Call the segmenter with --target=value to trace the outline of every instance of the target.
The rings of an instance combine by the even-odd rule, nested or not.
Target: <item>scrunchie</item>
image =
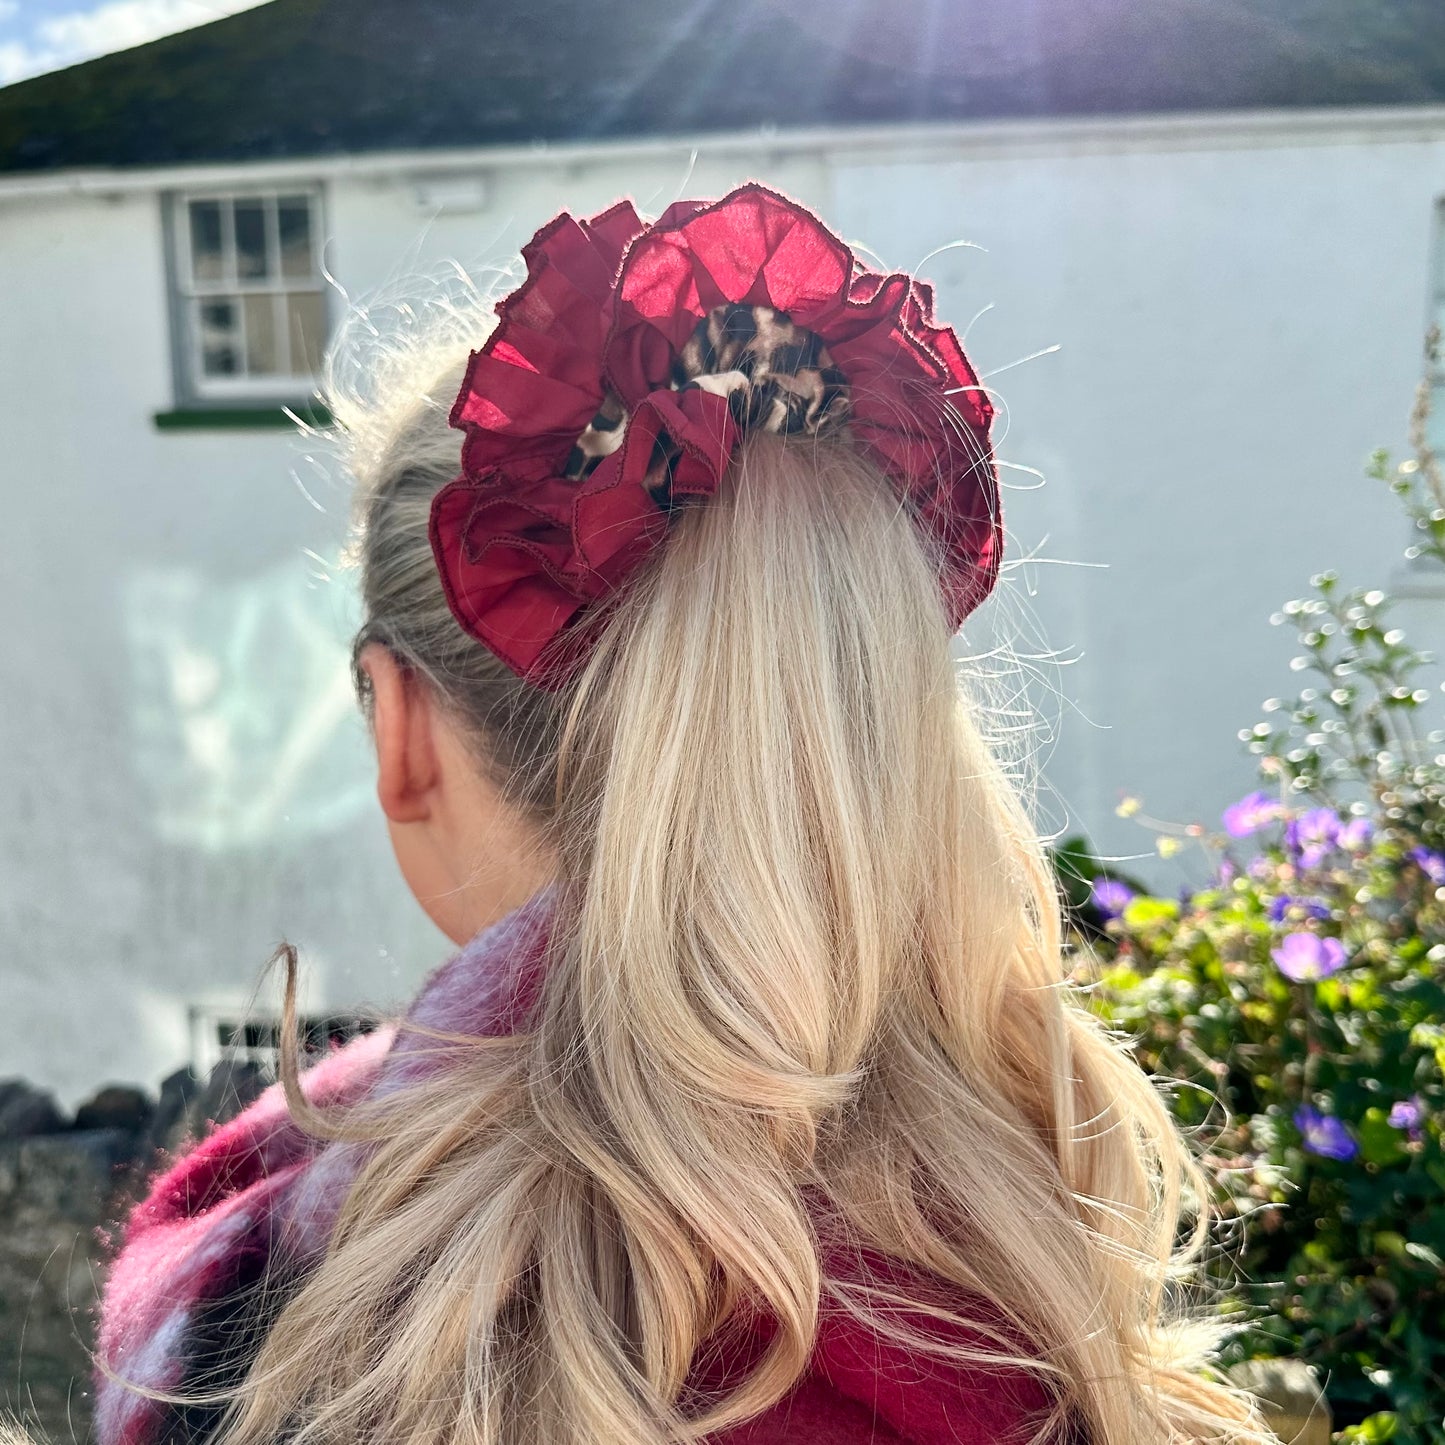
[[[650,226],[625,201],[586,221],[561,213],[523,248],[527,279],[498,305],[499,324],[471,359],[450,422],[465,432],[461,475],[436,494],[429,534],[448,603],[458,623],[522,677],[545,688],[559,687],[585,659],[593,619],[667,532],[670,513],[689,500],[714,493],[742,437],[752,430],[820,435],[843,433],[887,475],[942,559],[942,602],[955,629],[995,585],[1002,548],[1002,517],[989,434],[993,410],[952,329],[934,322],[932,289],[908,275],[872,272],[809,211],[760,185],[748,183],[717,202],[678,201]]]

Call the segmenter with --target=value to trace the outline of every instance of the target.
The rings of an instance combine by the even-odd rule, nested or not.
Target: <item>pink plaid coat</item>
[[[279,1307],[321,1257],[365,1146],[317,1141],[293,1123],[278,1085],[160,1174],[125,1226],[102,1303],[97,1356],[95,1437],[99,1445],[162,1445],[209,1440],[222,1415],[216,1406],[165,1404],[130,1387],[179,1395],[223,1388],[241,1380]],[[754,1420],[714,1438],[718,1445],[1024,1445],[1049,1402],[1040,1384],[1020,1371],[975,1370],[911,1356],[840,1313],[825,1308],[810,1368],[785,1399]],[[429,979],[399,1029],[381,1030],[339,1050],[304,1075],[304,1092],[318,1104],[381,1096],[439,1065],[406,1026],[412,1023],[464,1033],[501,1034],[518,1025],[536,996],[549,916],[549,895],[545,892],[479,936]],[[766,1344],[771,1328],[760,1319],[706,1366],[696,1382],[712,1386],[746,1368]],[[894,1283],[908,1276],[879,1256],[867,1256]]]

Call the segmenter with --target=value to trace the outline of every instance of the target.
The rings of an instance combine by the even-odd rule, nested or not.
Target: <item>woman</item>
[[[355,662],[376,745],[380,797],[403,876],[460,953],[428,983],[404,1022],[296,1075],[162,1176],[129,1224],[103,1308],[97,1420],[103,1445],[182,1439],[632,1445],[673,1440],[1138,1445],[1273,1438],[1207,1367],[1215,1332],[1174,1305],[1206,1242],[1206,1219],[1181,1234],[1181,1209],[1208,1191],[1151,1084],[1065,987],[1057,899],[1041,847],[950,661],[950,635],[996,581],[1002,537],[987,398],[922,282],[869,272],[814,216],[750,185],[714,204],[680,203],[648,226],[625,203],[585,223],[561,215],[524,252],[529,272],[492,329],[464,312],[394,356],[365,399],[332,397],[359,490],[359,556],[366,613]]]

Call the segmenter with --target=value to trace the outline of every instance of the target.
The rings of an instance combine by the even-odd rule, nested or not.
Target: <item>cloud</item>
[[[31,51],[25,44],[13,41],[0,42],[0,85],[4,85],[36,72]]]
[[[266,0],[107,0],[91,9],[38,20],[28,40],[0,43],[0,85],[149,41],[254,7]],[[12,13],[16,0],[0,0],[0,18]]]

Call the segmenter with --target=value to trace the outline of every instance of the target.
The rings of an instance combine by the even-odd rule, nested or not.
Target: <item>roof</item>
[[[458,0],[272,0],[256,8],[161,40],[0,89],[0,173],[287,158],[329,154],[701,134],[754,129],[1347,105],[1418,104],[1445,100],[1445,6],[1438,0],[998,0]]]

